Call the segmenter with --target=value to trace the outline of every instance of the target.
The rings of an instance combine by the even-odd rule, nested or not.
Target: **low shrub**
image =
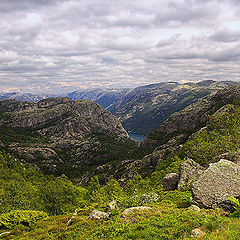
[[[230,214],[231,217],[235,217],[240,218],[240,203],[238,199],[233,197],[234,198],[229,198],[229,199],[233,205],[233,206],[235,210],[234,212]]]
[[[48,217],[47,213],[40,211],[20,210],[13,210],[8,213],[5,213],[0,216],[0,228],[3,229],[12,229],[18,225],[20,224],[25,226],[30,227],[38,221],[44,219],[45,219]]]

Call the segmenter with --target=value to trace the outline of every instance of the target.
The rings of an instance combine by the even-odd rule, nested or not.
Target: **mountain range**
[[[131,140],[117,117],[92,100],[73,100],[67,97],[54,97],[43,99],[37,102],[29,102],[12,99],[0,99],[0,236],[9,239],[169,239],[189,239],[196,236],[205,239],[238,239],[239,234],[240,198],[240,120],[240,84],[227,83],[217,83],[209,81],[191,85],[187,84],[164,83],[157,86],[150,85],[143,88],[137,98],[144,93],[153,96],[165,92],[162,97],[166,98],[168,90],[170,97],[166,101],[174,105],[172,100],[174,91],[176,99],[192,95],[199,90],[201,97],[183,109],[174,113],[164,121],[159,123],[155,131],[147,135],[146,139],[139,144]],[[130,92],[118,99],[126,97]]]
[[[98,89],[78,91],[63,95],[64,97],[68,97],[75,100],[89,99],[99,104],[117,117],[125,129],[130,133],[134,133],[143,135],[147,135],[157,129],[158,125],[169,117],[172,113],[180,111],[189,105],[218,91],[228,86],[235,84],[237,82],[226,81],[220,82],[209,80],[195,83],[191,82],[184,83],[172,82],[165,82],[143,86],[132,89]],[[18,93],[15,92],[11,93],[0,94],[0,98],[5,99],[14,99],[22,101],[37,102],[52,96],[44,95],[38,95],[27,93]]]

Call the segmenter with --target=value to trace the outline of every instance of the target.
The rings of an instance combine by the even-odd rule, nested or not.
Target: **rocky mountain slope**
[[[179,143],[184,140],[190,135],[206,125],[210,115],[211,115],[226,104],[234,104],[238,102],[240,98],[240,84],[236,84],[232,86],[221,90],[214,95],[207,98],[201,100],[187,107],[181,111],[175,113],[158,127],[156,131],[148,135],[147,138],[140,144],[144,148],[153,147],[159,145],[166,144],[169,140],[174,138]],[[224,109],[221,110],[224,111]]]
[[[123,159],[131,156],[131,151],[135,151],[137,148],[136,144],[130,140],[127,133],[122,126],[114,116],[97,104],[89,100],[84,100],[74,101],[69,98],[62,98],[50,98],[42,100],[37,103],[22,102],[15,100],[4,100],[0,101],[0,138],[2,147],[18,156],[26,161],[34,164],[47,172],[59,174],[62,173],[69,175],[81,175],[85,168],[105,163],[112,160]],[[128,155],[123,151],[129,148]]]
[[[240,85],[235,85],[220,91],[214,95],[193,104],[173,115],[160,125],[157,131],[142,143],[142,147],[155,148],[151,153],[142,158],[131,159],[131,146],[126,132],[111,114],[90,100],[74,101],[68,98],[55,98],[43,100],[37,103],[29,103],[12,100],[0,101],[0,141],[1,148],[18,154],[22,158],[20,161],[9,154],[0,152],[0,236],[7,239],[151,239],[239,239],[240,193]],[[72,184],[64,175],[57,177],[44,175],[28,164],[23,163],[24,155],[29,162],[39,164],[41,168],[47,163],[55,169],[70,170],[69,177],[73,176],[77,164],[81,165],[77,170],[81,172],[78,183],[89,182],[88,186],[80,187]],[[106,147],[105,155],[114,148],[118,149],[111,161],[100,160],[96,166],[96,156],[103,157],[102,152],[92,146],[83,148],[79,146],[87,142],[98,141],[98,147]],[[81,151],[86,149],[88,153],[94,150],[97,155],[88,163],[90,158]],[[75,144],[85,159],[77,158]],[[103,186],[100,182],[101,178],[107,180]],[[20,148],[25,149],[25,154],[20,154]],[[111,145],[105,145],[110,138]],[[62,148],[62,142],[68,147]],[[120,143],[126,143],[122,149]],[[121,155],[119,161],[114,158]],[[66,163],[71,163],[68,169]],[[45,159],[41,158],[45,153]]]
[[[187,106],[203,98],[215,93],[219,90],[234,84],[234,82],[227,81],[223,82],[218,82],[209,80],[204,82],[193,83],[189,82],[183,84],[175,82],[166,82],[138,87],[134,89],[93,89],[78,91],[63,95],[72,99],[75,100],[89,99],[97,103],[117,116],[122,123],[124,127],[128,132],[146,135],[155,130],[159,124],[166,120],[172,113],[177,112],[183,109]],[[11,93],[0,93],[0,99],[14,99],[22,101],[37,102],[50,96],[47,95],[39,95],[28,93],[21,93],[13,92]]]
[[[237,84],[220,91],[214,95],[199,101],[174,114],[159,126],[159,128],[152,134],[148,135],[146,139],[140,144],[141,148],[146,150],[149,154],[145,155],[142,159],[130,159],[119,162],[116,164],[104,164],[87,172],[83,175],[82,182],[89,181],[90,178],[96,175],[102,178],[109,179],[114,178],[124,181],[139,173],[143,178],[155,173],[157,168],[162,170],[161,177],[165,173],[169,166],[174,162],[185,157],[191,157],[206,167],[210,162],[219,161],[222,153],[227,160],[231,155],[234,160],[233,154],[240,146],[236,136],[240,125],[237,121],[239,117],[239,111],[235,110],[234,106],[238,106],[240,98],[240,85]],[[204,137],[209,136],[209,138],[203,140],[200,134],[202,133]],[[208,126],[213,132],[207,132]],[[216,138],[218,142],[214,142],[211,138]],[[237,129],[235,133],[233,131],[235,125]],[[175,153],[179,153],[179,158]],[[223,125],[224,121],[227,124]],[[219,131],[220,128],[224,130]]]
[[[129,89],[93,89],[95,90],[76,91],[68,94],[67,97],[69,97],[74,100],[88,99],[99,104],[106,109],[110,108],[121,98],[129,91],[131,90]]]
[[[120,98],[116,104],[109,109],[114,114],[115,114],[122,123],[125,129],[130,132],[146,135],[153,131],[173,113],[178,112],[193,103],[198,101],[200,99],[215,93],[219,90],[234,84],[234,82],[218,82],[209,80],[197,83],[186,83],[182,84],[175,82],[166,82],[138,87],[129,92],[121,98]]]

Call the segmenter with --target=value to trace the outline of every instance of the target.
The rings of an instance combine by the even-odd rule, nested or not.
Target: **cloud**
[[[211,1],[201,0],[150,0],[146,1],[140,0],[130,2],[126,0],[117,1],[113,0],[21,0],[1,0],[0,12],[3,17],[0,20],[1,27],[0,32],[0,90],[17,88],[26,91],[65,91],[79,87],[83,88],[104,87],[130,87],[162,81],[199,80],[209,79],[224,80],[240,80],[239,68],[240,51],[240,34],[239,30],[240,22],[238,1],[232,0],[217,0]]]
[[[222,29],[216,32],[210,36],[210,39],[214,41],[223,42],[238,42],[240,38],[240,30],[235,31],[233,30],[228,29],[224,28],[226,29]]]

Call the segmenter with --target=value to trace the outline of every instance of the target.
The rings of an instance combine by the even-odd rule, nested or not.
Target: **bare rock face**
[[[178,182],[179,178],[179,175],[176,173],[170,173],[166,175],[163,179],[163,189],[167,191],[173,191],[177,189]]]
[[[69,176],[74,171],[77,176],[83,173],[82,169],[86,169],[86,166],[92,166],[106,163],[112,157],[113,153],[108,153],[109,148],[115,143],[114,151],[120,151],[118,148],[122,143],[124,147],[131,145],[129,136],[116,117],[99,105],[89,100],[82,100],[74,101],[69,98],[56,97],[44,99],[36,103],[23,102],[11,99],[0,101],[0,109],[1,113],[0,120],[0,127],[9,130],[14,132],[14,137],[8,136],[9,141],[6,146],[10,151],[15,153],[18,157],[35,164],[48,173],[60,174],[67,172]]]
[[[193,183],[192,192],[192,196],[194,201],[200,205],[206,208],[221,208],[226,211],[232,210],[232,206],[229,200],[230,197],[240,198],[240,166],[232,162],[225,160],[220,160],[219,162],[210,164],[209,168],[201,175],[197,181]]]
[[[180,174],[179,172],[180,178],[178,184],[178,190],[182,190],[193,183],[195,181],[203,174],[204,170],[204,168],[197,163],[195,162],[191,159],[188,159],[182,163],[180,167]]]
[[[64,97],[66,98],[60,97],[53,97],[45,99],[39,101],[37,105],[38,105],[39,108],[45,108],[55,106],[61,104],[65,104],[70,102],[74,102],[70,98]]]

